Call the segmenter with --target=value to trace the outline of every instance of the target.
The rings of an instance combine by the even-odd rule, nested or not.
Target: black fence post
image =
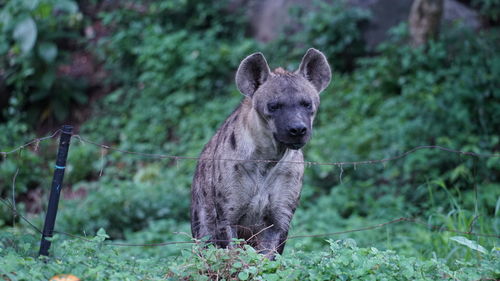
[[[55,168],[49,200],[48,207],[44,224],[40,246],[39,255],[48,256],[48,251],[52,243],[44,238],[52,237],[56,218],[60,194],[62,186],[66,163],[73,127],[69,125],[63,125],[62,127],[56,162]]]

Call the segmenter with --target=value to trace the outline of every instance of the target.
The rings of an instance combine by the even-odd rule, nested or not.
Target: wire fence
[[[463,235],[469,235],[479,237],[486,237],[500,239],[500,235],[497,234],[473,232],[474,219],[471,224],[468,231],[462,231],[441,225],[434,225],[423,222],[415,218],[407,217],[401,217],[381,223],[359,228],[341,231],[325,233],[304,235],[294,235],[288,236],[286,240],[305,238],[327,237],[372,230],[382,228],[391,225],[401,223],[410,223],[424,227],[431,231],[448,232]],[[384,163],[401,159],[420,150],[428,150],[432,149],[455,154],[480,158],[495,158],[500,157],[499,153],[479,153],[457,150],[435,145],[424,145],[415,147],[405,152],[395,156],[379,159],[356,161],[321,162],[309,161],[286,161],[286,163],[303,164],[307,166],[320,165],[327,166],[360,165],[364,165]],[[150,153],[146,153],[126,150],[103,144],[90,140],[78,134],[73,134],[72,137],[84,143],[87,143],[103,149],[146,158],[180,160],[211,161],[250,162],[256,162],[275,163],[280,161],[275,160],[261,159],[250,159],[206,158]],[[110,246],[141,247],[151,247],[198,243],[199,241],[190,237],[189,241],[169,241],[158,243],[141,244],[131,243],[107,242],[100,242],[77,235],[58,230],[54,230],[55,233],[83,241],[99,243]],[[58,130],[47,136],[34,139],[24,144],[7,151],[1,151],[0,153],[4,158],[11,154],[22,150],[33,145],[33,150],[37,151],[40,143],[57,137],[62,130]],[[0,202],[4,205],[11,211],[13,215],[18,217],[25,222],[37,233],[42,234],[41,229],[34,224],[16,209],[14,196],[11,203],[9,200],[0,198]],[[230,242],[234,240],[210,240],[213,242]],[[18,170],[13,179],[14,186]]]
[[[500,157],[500,153],[477,153],[452,149],[437,145],[421,145],[423,146],[418,146],[398,155],[381,159],[377,159],[357,161],[344,161],[328,162],[306,161],[284,161],[284,163],[303,164],[308,166],[321,165],[325,166],[358,165],[378,164],[398,160],[403,158],[420,150],[428,150],[433,149],[461,155],[482,158],[493,158]],[[182,156],[165,154],[147,153],[126,150],[103,144],[90,140],[78,134],[74,134],[72,137],[84,143],[87,143],[101,148],[107,150],[148,158],[160,159],[183,160],[210,161],[246,162],[253,162],[276,163],[280,160],[262,159],[241,159],[219,158],[203,158],[191,156]],[[6,156],[34,144],[35,146],[34,150],[37,150],[40,142],[57,137],[61,130],[59,129],[50,135],[40,138],[34,139],[9,151],[1,151],[0,155]]]
[[[322,166],[362,165],[377,164],[388,162],[401,159],[420,150],[429,149],[433,149],[463,155],[483,158],[500,157],[500,154],[494,154],[478,153],[456,150],[436,145],[424,145],[415,147],[401,154],[391,157],[380,159],[357,161],[318,162],[314,161],[289,161],[265,159],[242,159],[220,158],[204,158],[188,156],[180,156],[164,154],[145,153],[125,150],[102,144],[89,140],[79,135],[73,135],[73,137],[78,139],[83,142],[91,144],[101,148],[126,154],[134,155],[142,157],[160,159],[183,160],[209,161],[234,162],[254,162],[275,163],[279,162],[283,163],[298,164],[303,164],[309,166],[313,166],[317,165]]]

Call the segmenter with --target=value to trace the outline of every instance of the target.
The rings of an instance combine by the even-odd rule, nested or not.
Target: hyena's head
[[[252,104],[266,130],[271,132],[277,142],[291,149],[299,149],[307,143],[311,135],[313,121],[320,102],[319,93],[327,87],[331,79],[331,71],[326,58],[320,51],[310,48],[303,58],[298,70],[292,73],[280,68],[271,72],[264,56],[260,53],[255,53],[242,60],[236,75],[236,84],[241,93],[252,99]]]

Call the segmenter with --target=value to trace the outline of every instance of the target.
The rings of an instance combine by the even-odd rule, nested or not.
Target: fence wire
[[[284,163],[312,165],[328,166],[359,165],[376,164],[388,162],[400,159],[405,157],[420,150],[429,149],[434,149],[456,154],[481,158],[485,158],[500,157],[500,154],[479,153],[463,151],[452,149],[437,145],[424,145],[415,147],[401,154],[391,157],[381,159],[357,161],[318,162],[316,161],[288,161],[264,159],[242,159],[220,158],[206,158],[187,156],[180,156],[164,154],[146,153],[126,150],[98,143],[87,139],[79,135],[73,135],[73,137],[78,139],[82,142],[90,144],[104,149],[137,156],[148,158],[162,159],[181,160],[211,161],[246,162],[256,162],[275,163],[279,162]]]
[[[285,242],[292,239],[309,238],[329,237],[358,232],[372,230],[403,222],[411,223],[426,227],[431,230],[466,235],[481,237],[487,237],[500,239],[500,235],[484,233],[480,233],[469,231],[466,232],[448,228],[443,226],[431,225],[417,220],[413,218],[402,217],[374,225],[365,227],[341,231],[317,234],[303,235],[294,235],[288,236]],[[200,242],[200,241],[190,237],[191,241],[170,241],[155,243],[149,243],[141,244],[133,243],[105,242],[104,245],[113,246],[138,247],[153,247],[174,245],[183,244],[195,244]],[[53,232],[88,242],[96,242],[92,240],[78,235],[56,230]],[[234,242],[234,240],[216,239],[210,239],[209,242]],[[250,238],[243,242],[249,243]],[[261,242],[265,242],[269,240],[258,240]]]
[[[38,138],[36,138],[28,142],[13,149],[9,151],[0,151],[0,155],[4,156],[5,157],[8,155],[16,152],[33,144],[35,144],[35,146],[34,150],[36,151],[38,148],[39,143],[46,140],[54,138],[59,134],[61,130],[59,129],[58,129],[50,135],[44,137]]]
[[[286,241],[294,239],[328,237],[335,236],[357,232],[367,231],[385,227],[390,225],[404,222],[419,225],[433,231],[446,232],[464,235],[469,235],[473,236],[495,238],[500,239],[500,235],[486,233],[482,233],[470,231],[462,231],[445,227],[446,226],[433,225],[417,220],[419,219],[404,217],[395,219],[374,225],[359,228],[341,231],[317,234],[303,235],[292,235],[287,237]],[[100,242],[81,236],[58,230],[54,230],[54,233],[91,243],[98,243],[109,246],[128,247],[158,247],[185,244],[195,244],[200,242],[200,241],[190,237],[190,241],[168,241],[156,243],[132,243],[110,242]],[[24,216],[15,210],[11,203],[6,200],[0,198],[0,202],[7,206],[13,214],[20,217],[24,221],[33,229],[41,235],[42,231]],[[234,242],[234,240],[212,239],[211,242]],[[243,242],[249,242],[248,240]],[[264,242],[261,239],[260,242]]]
[[[309,166],[319,165],[328,166],[358,165],[377,164],[388,162],[401,159],[420,150],[429,150],[433,149],[461,155],[482,158],[495,158],[500,157],[500,153],[478,153],[474,152],[457,150],[437,145],[422,145],[413,148],[401,154],[386,158],[369,160],[355,161],[317,162],[319,161],[281,161],[282,163],[301,164]],[[114,151],[126,154],[147,158],[160,159],[183,160],[211,161],[247,162],[256,162],[275,163],[280,162],[280,160],[265,159],[242,159],[220,158],[204,158],[192,156],[184,156],[164,154],[154,153],[146,153],[121,149],[113,146],[107,145],[90,140],[78,134],[73,134],[72,138],[78,139],[81,143],[87,143],[101,148],[101,149]],[[50,135],[40,138],[36,138],[29,142],[19,146],[9,151],[1,151],[0,155],[6,156],[29,146],[35,143],[35,150],[37,149],[40,142],[56,137],[60,132],[60,128]]]
[[[442,226],[429,224],[414,218],[403,217],[373,225],[359,228],[341,231],[325,233],[305,235],[292,235],[287,237],[286,241],[293,239],[327,237],[382,228],[394,224],[405,222],[422,226],[432,231],[448,232],[457,234],[500,239],[500,235],[488,233],[480,233],[472,231],[472,224],[469,231],[462,231]],[[320,162],[312,161],[283,161],[286,163],[310,165],[336,166],[351,165],[363,165],[384,163],[404,158],[407,156],[420,150],[431,149],[467,156],[482,158],[493,158],[500,157],[499,153],[479,153],[457,150],[435,145],[421,145],[413,148],[401,154],[391,157],[380,159],[357,161]],[[280,160],[254,159],[205,158],[186,156],[180,156],[164,154],[146,153],[126,150],[103,144],[87,139],[80,135],[74,134],[71,138],[75,138],[84,143],[87,143],[101,148],[101,150],[109,150],[131,155],[148,158],[159,159],[184,160],[209,161],[250,162],[256,162],[275,163]],[[54,233],[88,242],[99,243],[110,246],[141,247],[152,247],[185,244],[194,244],[200,241],[193,238],[188,241],[169,241],[157,243],[142,244],[132,243],[108,242],[100,242],[78,235],[73,234],[58,230],[54,230]],[[21,150],[34,144],[34,151],[38,150],[39,143],[56,137],[62,130],[57,130],[50,135],[32,140],[11,150],[0,152],[3,157]],[[14,217],[17,216],[31,227],[37,233],[42,234],[42,231],[37,226],[24,216],[18,212],[15,206],[15,201],[13,202],[0,198],[0,202],[6,206],[12,213]],[[209,240],[213,242],[231,242],[234,240]]]

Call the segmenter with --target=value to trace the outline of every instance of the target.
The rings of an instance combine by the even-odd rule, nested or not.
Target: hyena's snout
[[[312,129],[310,125],[311,121],[309,115],[303,114],[298,114],[294,112],[293,114],[284,114],[284,116],[276,120],[277,133],[275,136],[276,140],[283,144],[288,148],[296,150],[301,148],[309,141],[311,134]]]
[[[291,123],[287,125],[285,129],[286,139],[285,145],[289,148],[292,149],[299,149],[301,148],[308,142],[309,138],[309,131],[310,131],[306,124],[303,122],[294,122],[296,123]]]
[[[293,149],[299,149],[303,147],[309,140],[309,130],[306,125],[300,123],[289,125],[287,129],[288,139],[287,143],[285,143],[288,148]]]
[[[308,130],[307,126],[303,123],[296,123],[288,126],[287,130],[290,138],[296,138],[300,140],[305,136],[307,135]]]

